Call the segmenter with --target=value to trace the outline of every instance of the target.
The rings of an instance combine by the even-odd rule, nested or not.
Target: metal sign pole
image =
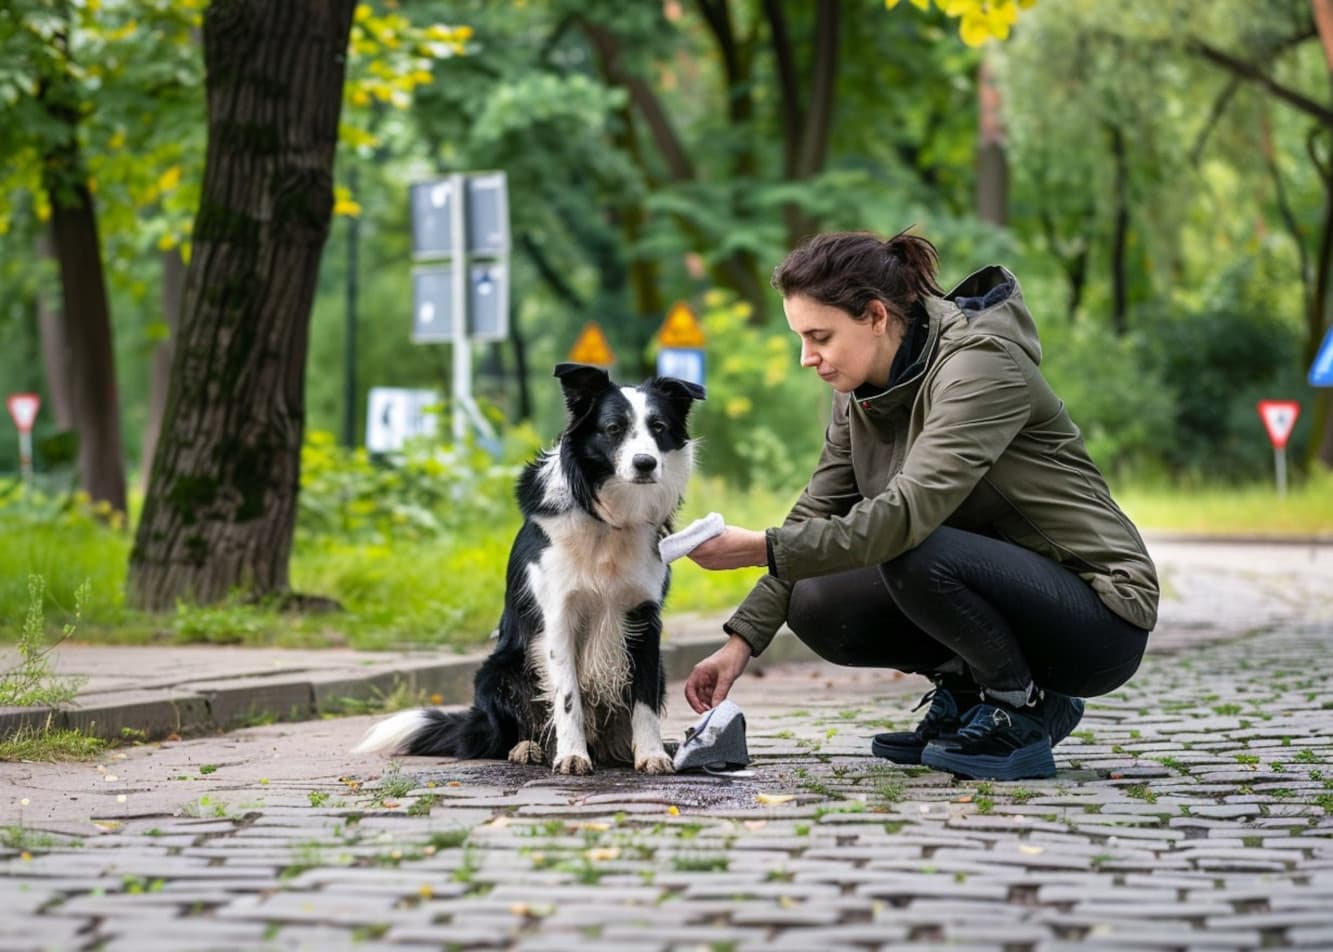
[[[1275,448],[1274,451],[1277,492],[1280,497],[1284,497],[1286,493],[1286,470],[1285,449],[1279,449]]]
[[[465,175],[452,173],[449,177],[451,194],[450,215],[451,244],[453,251],[453,276],[451,292],[453,368],[452,379],[452,429],[455,443],[461,447],[468,429],[467,406],[471,398],[471,354],[468,333],[468,276],[465,195]]]
[[[21,476],[26,487],[31,490],[33,475],[32,457],[33,453],[31,431],[20,431],[19,435]]]

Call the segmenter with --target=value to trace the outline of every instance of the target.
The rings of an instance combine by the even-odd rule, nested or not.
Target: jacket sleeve
[[[818,464],[809,481],[784,521],[784,526],[798,525],[804,521],[846,514],[862,497],[857,487],[852,464],[848,415],[849,401],[845,394],[837,394],[834,399],[833,410]],[[751,592],[724,625],[724,631],[743,637],[756,657],[766,648],[786,619],[792,583],[768,574],[760,578]]]
[[[902,469],[878,495],[859,501],[846,512],[767,530],[775,577],[787,582],[885,562],[921,543],[959,507],[1029,419],[1030,407],[1027,372],[1000,339],[983,337],[948,356],[927,381],[926,412],[921,431],[910,448]]]

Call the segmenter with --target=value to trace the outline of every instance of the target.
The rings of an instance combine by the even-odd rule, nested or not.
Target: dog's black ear
[[[576,424],[584,418],[594,405],[597,396],[610,386],[610,377],[606,370],[597,366],[565,362],[557,364],[554,370],[554,376],[560,380],[571,424]]]
[[[706,389],[702,385],[672,377],[657,377],[649,381],[648,387],[660,394],[683,418],[687,416],[694,401],[703,401],[706,397]]]

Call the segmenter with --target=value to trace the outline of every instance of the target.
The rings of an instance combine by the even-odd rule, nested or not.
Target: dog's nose
[[[646,475],[654,471],[657,465],[657,460],[654,456],[647,454],[636,454],[633,459],[633,465],[635,469],[639,474]]]

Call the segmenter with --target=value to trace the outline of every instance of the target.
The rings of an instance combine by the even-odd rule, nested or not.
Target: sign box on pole
[[[504,172],[469,174],[465,179],[465,227],[468,254],[482,256],[503,256],[510,251],[509,216],[507,200],[507,180]],[[413,184],[410,189],[413,233],[413,254],[417,259],[451,256],[454,252],[451,228],[453,185],[449,178]]]
[[[657,375],[672,377],[703,386],[705,382],[706,363],[704,347],[705,335],[692,310],[683,302],[677,302],[672,306],[657,336],[660,347],[657,358]]]
[[[454,337],[452,294],[453,264],[430,265],[413,268],[413,322],[411,338],[414,343],[450,343]],[[499,262],[474,262],[469,266],[468,337],[481,341],[502,341],[508,338],[509,288],[506,264]]]
[[[392,453],[401,451],[406,441],[413,438],[435,436],[438,414],[427,410],[441,405],[441,396],[434,390],[381,387],[374,387],[369,390],[366,432],[366,449],[374,453]]]

